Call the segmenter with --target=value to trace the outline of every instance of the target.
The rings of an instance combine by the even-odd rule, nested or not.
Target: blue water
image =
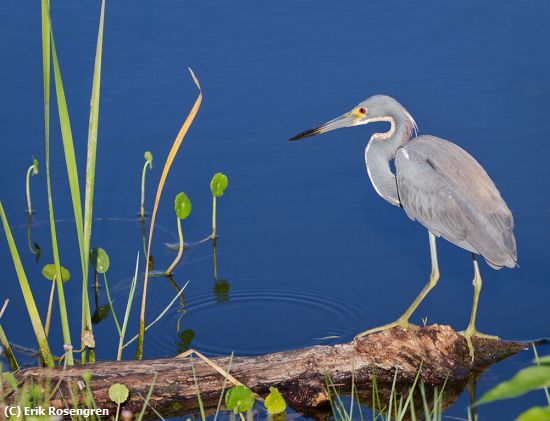
[[[140,225],[136,217],[139,206],[140,174],[145,149],[154,153],[154,167],[147,180],[147,207],[150,211],[165,155],[197,94],[186,67],[194,68],[204,91],[204,102],[173,166],[164,191],[153,243],[156,269],[166,268],[175,254],[163,245],[177,240],[172,197],[184,190],[193,202],[193,214],[182,224],[186,241],[195,242],[209,234],[211,199],[208,185],[213,172],[222,171],[229,176],[229,187],[218,204],[218,275],[226,281],[230,291],[215,293],[211,245],[207,243],[189,249],[174,275],[179,286],[190,280],[185,293],[186,309],[179,330],[193,329],[192,346],[212,354],[254,354],[352,339],[354,333],[395,319],[424,285],[430,270],[427,234],[423,228],[377,196],[368,180],[362,153],[371,134],[386,127],[372,125],[336,132],[290,145],[289,136],[339,115],[374,93],[393,95],[411,112],[423,132],[452,140],[474,155],[493,178],[515,216],[520,269],[495,271],[482,264],[484,284],[478,315],[478,328],[505,338],[528,339],[550,335],[550,321],[547,264],[550,257],[550,181],[547,124],[550,107],[549,3],[541,0],[519,3],[513,1],[444,3],[433,1],[409,2],[241,2],[230,4],[197,1],[107,2],[95,202],[92,244],[104,247],[112,257],[108,276],[120,318],[138,250],[143,260]],[[45,315],[49,285],[40,276],[41,265],[51,262],[44,164],[40,13],[37,2],[4,1],[0,5],[0,93],[1,155],[0,194],[39,307]],[[97,2],[55,1],[52,6],[52,17],[82,182],[84,169],[90,92],[99,11]],[[443,323],[461,329],[466,326],[470,312],[472,267],[469,253],[439,240],[440,282],[414,315],[414,322]],[[80,308],[79,262],[73,216],[55,107],[52,103],[52,183],[62,264],[70,269],[74,279],[66,285],[73,340],[77,343]],[[0,240],[0,259],[3,275],[0,297],[12,300],[1,322],[11,341],[25,347],[35,346],[5,242]],[[177,351],[179,315],[176,307],[146,336],[145,357],[173,356]],[[35,212],[31,234],[43,251],[38,265],[26,247],[25,172],[34,155],[40,161],[40,173],[31,183]],[[480,409],[480,420],[509,419],[531,404],[545,404],[542,392]],[[533,355],[528,352],[493,367],[479,383],[481,393],[529,363]],[[176,293],[164,278],[152,278],[147,317],[151,321]],[[116,331],[110,318],[95,327],[99,358],[114,357]],[[465,418],[468,400],[464,395],[446,414]],[[52,347],[60,354],[62,340],[57,323],[52,332]],[[137,329],[137,305],[129,328]],[[107,303],[100,290],[99,306]]]

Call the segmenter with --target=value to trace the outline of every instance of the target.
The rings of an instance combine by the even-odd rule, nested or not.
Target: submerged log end
[[[419,361],[426,362],[424,368],[436,368],[443,372],[446,367],[458,375],[460,371],[472,373],[481,372],[491,365],[496,363],[525,349],[529,346],[530,342],[507,341],[477,337],[471,338],[474,349],[474,359],[472,360],[465,338],[449,326],[435,324],[429,326],[421,327],[412,325],[407,329],[397,327],[378,333],[371,334],[354,341],[356,353],[374,361],[377,366],[400,366],[404,369],[412,369],[416,371]]]

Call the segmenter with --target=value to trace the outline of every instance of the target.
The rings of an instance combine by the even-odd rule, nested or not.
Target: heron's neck
[[[378,194],[393,205],[400,206],[395,174],[391,170],[390,163],[395,157],[397,149],[409,140],[414,127],[415,127],[414,121],[408,112],[403,109],[390,116],[380,118],[378,121],[386,121],[391,124],[389,132],[383,133],[375,133],[371,138],[365,150],[365,158],[368,174],[372,184]]]

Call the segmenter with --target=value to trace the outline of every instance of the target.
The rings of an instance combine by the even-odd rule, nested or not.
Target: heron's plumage
[[[435,235],[440,236],[460,247],[482,255],[490,266],[497,268],[506,266],[512,268],[516,266],[517,259],[516,244],[513,232],[514,225],[513,216],[493,182],[479,163],[469,154],[454,143],[432,136],[419,136],[400,147],[397,151],[395,158],[396,179],[399,199],[402,207],[410,218],[419,222]]]

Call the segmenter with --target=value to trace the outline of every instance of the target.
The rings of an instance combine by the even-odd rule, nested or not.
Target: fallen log
[[[347,343],[330,346],[318,346],[252,357],[233,357],[231,375],[260,395],[266,396],[271,385],[277,387],[290,406],[297,411],[306,412],[328,403],[328,396],[325,384],[327,374],[333,383],[341,385],[344,392],[351,387],[352,378],[359,389],[369,388],[375,375],[379,390],[390,390],[397,366],[396,390],[408,390],[421,366],[421,378],[428,388],[444,388],[451,394],[458,395],[470,379],[477,377],[489,366],[526,348],[529,343],[473,338],[475,357],[472,363],[464,338],[448,326],[434,325],[425,327],[412,327],[407,330],[398,327]],[[68,388],[73,388],[82,403],[85,392],[79,392],[77,385],[86,371],[92,374],[90,385],[97,407],[116,411],[116,406],[108,397],[108,387],[115,383],[123,383],[130,391],[129,398],[121,407],[135,413],[139,411],[156,374],[156,378],[149,406],[166,416],[192,412],[198,409],[197,393],[192,368],[193,363],[202,399],[206,408],[216,407],[225,379],[201,360],[186,358],[170,358],[139,361],[101,362],[62,369],[28,368],[17,374],[19,381],[56,384],[60,380],[60,386],[50,405],[61,408],[72,402]],[[213,359],[219,367],[227,367],[230,360],[227,356]]]

